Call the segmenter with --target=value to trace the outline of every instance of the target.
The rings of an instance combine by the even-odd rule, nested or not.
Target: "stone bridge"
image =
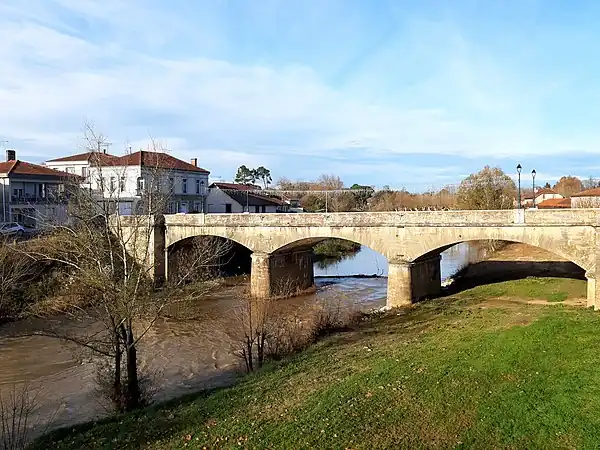
[[[219,236],[237,242],[252,251],[251,288],[253,294],[262,297],[275,295],[283,280],[293,281],[295,289],[301,290],[313,285],[312,246],[327,238],[345,239],[369,247],[385,256],[389,263],[387,305],[392,306],[405,305],[424,297],[437,295],[440,291],[440,252],[460,242],[479,240],[498,240],[518,242],[542,248],[576,264],[586,271],[588,306],[600,307],[600,293],[596,289],[600,240],[597,236],[600,228],[600,210],[591,209],[475,211],[419,211],[370,213],[288,214],[238,214],[164,215],[164,226],[158,220],[154,233],[154,265],[155,277],[164,277],[168,272],[165,256],[173,245],[183,240],[197,236]]]

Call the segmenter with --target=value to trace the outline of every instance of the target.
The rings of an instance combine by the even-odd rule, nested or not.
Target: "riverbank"
[[[565,302],[585,298],[585,282],[574,280],[575,285],[561,286],[565,279],[529,280],[497,284],[494,294],[485,286],[409,308],[370,317],[351,331],[330,336],[297,356],[267,366],[262,372],[246,377],[234,387],[196,394],[111,420],[58,431],[37,441],[32,449],[129,448],[133,449],[204,448],[400,448],[446,447],[477,448],[594,448],[600,437],[596,411],[600,408],[598,389],[600,373],[594,369],[600,362],[598,329],[600,316],[588,309],[565,306],[564,302],[544,300],[558,289],[566,292]]]
[[[497,249],[488,253],[481,260],[473,262],[453,275],[451,281],[444,286],[443,293],[449,295],[478,286],[505,281],[539,277],[555,277],[579,280],[585,280],[585,271],[573,263],[542,249],[519,243],[505,243]]]

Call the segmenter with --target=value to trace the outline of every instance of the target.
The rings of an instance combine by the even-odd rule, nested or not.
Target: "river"
[[[231,383],[238,373],[236,360],[230,353],[230,344],[226,335],[218,330],[226,329],[220,314],[233,306],[245,286],[230,282],[197,304],[197,314],[202,320],[175,321],[166,319],[159,321],[143,340],[140,351],[140,366],[151,371],[160,390],[156,400],[163,400],[205,388]],[[41,406],[34,421],[54,427],[68,425],[105,415],[106,411],[98,401],[95,392],[95,366],[77,353],[77,349],[67,346],[58,339],[37,336],[13,338],[6,337],[15,332],[23,333],[32,332],[44,325],[40,320],[29,320],[0,326],[0,389],[6,390],[15,383],[26,382],[39,393],[37,400]],[[387,262],[383,256],[363,246],[359,252],[332,265],[314,264],[317,289],[315,294],[284,300],[294,307],[314,303],[328,297],[345,299],[365,310],[385,306]],[[472,261],[476,253],[468,244],[459,244],[442,253],[442,278],[447,278]],[[59,317],[54,320],[61,326],[72,328],[78,326],[65,317]],[[356,275],[381,275],[377,278],[351,278]],[[43,431],[39,425],[35,433]],[[85,327],[91,324],[78,324]]]

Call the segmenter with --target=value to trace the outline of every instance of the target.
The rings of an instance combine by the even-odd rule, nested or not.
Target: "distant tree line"
[[[288,199],[292,198],[299,201],[302,207],[308,212],[383,211],[441,209],[510,209],[515,207],[517,196],[517,188],[513,179],[497,167],[485,166],[483,169],[466,177],[458,186],[450,185],[437,190],[433,189],[422,192],[411,192],[404,188],[394,190],[387,186],[377,192],[373,187],[355,183],[348,188],[339,176],[332,174],[324,174],[311,181],[293,181],[285,177],[278,180],[274,187],[274,191],[286,191],[280,195]],[[600,187],[600,180],[592,177],[583,181],[573,176],[563,176],[553,186],[549,183],[545,183],[544,188],[552,189],[565,198],[583,190]],[[243,165],[239,167],[235,179],[237,183],[253,184],[257,181],[261,181],[265,189],[272,183],[270,171],[262,166],[256,169],[250,169]],[[531,188],[522,186],[521,195],[531,194]]]

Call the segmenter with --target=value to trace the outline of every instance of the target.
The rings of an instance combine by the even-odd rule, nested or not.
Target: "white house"
[[[563,199],[563,196],[552,189],[548,188],[540,188],[535,190],[535,195],[531,194],[523,194],[521,203],[523,207],[532,206],[534,205],[534,197],[535,199],[535,205],[538,205],[543,202],[547,200],[554,199]]]
[[[16,222],[30,228],[42,228],[48,224],[61,224],[67,220],[67,201],[65,183],[73,181],[74,177],[64,172],[53,170],[43,166],[22,161],[17,159],[15,150],[6,150],[6,161],[0,163],[0,196],[2,205],[1,220],[5,222]]]
[[[260,189],[258,186],[229,183],[216,182],[211,184],[207,200],[207,213],[240,213],[244,212],[257,213],[273,213],[287,211],[287,206],[278,198],[258,193]]]
[[[99,198],[117,204],[121,215],[132,215],[143,206],[143,200],[150,190],[155,193],[159,192],[165,194],[167,201],[165,213],[180,213],[205,212],[208,192],[208,171],[197,166],[197,158],[188,163],[165,153],[149,151],[140,151],[119,157],[102,152],[89,152],[48,161],[46,165],[54,169],[85,176],[85,185],[98,194]]]
[[[593,188],[578,193],[572,194],[571,199],[571,208],[600,208],[600,188]]]

